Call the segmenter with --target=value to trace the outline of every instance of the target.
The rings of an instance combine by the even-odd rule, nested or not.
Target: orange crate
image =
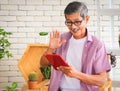
[[[41,72],[40,71],[40,59],[45,50],[48,48],[48,45],[40,44],[31,44],[29,45],[28,46],[24,54],[20,60],[18,64],[18,67],[24,78],[27,83],[28,79],[28,76],[30,72],[35,71],[37,72],[39,80],[38,78],[38,84],[43,80],[43,76]]]

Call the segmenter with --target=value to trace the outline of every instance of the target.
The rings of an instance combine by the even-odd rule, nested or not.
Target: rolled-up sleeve
[[[107,72],[111,70],[111,67],[108,59],[107,56],[106,50],[104,44],[100,42],[98,45],[96,52],[95,58],[94,62],[95,60],[94,65],[95,73],[99,73],[102,72],[107,71]]]

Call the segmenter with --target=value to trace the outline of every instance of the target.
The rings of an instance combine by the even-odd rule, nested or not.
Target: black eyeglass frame
[[[77,26],[81,25],[82,21],[83,23],[83,18],[82,20],[73,22],[69,22],[65,21],[65,25],[68,26],[72,26],[73,23],[76,27]]]

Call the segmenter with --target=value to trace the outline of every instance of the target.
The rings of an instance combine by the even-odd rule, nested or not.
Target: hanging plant
[[[48,32],[42,31],[43,32],[39,32],[40,37],[40,41],[38,41],[42,44],[48,44]]]
[[[11,43],[9,42],[7,38],[9,37],[7,36],[13,34],[10,32],[6,32],[4,29],[0,28],[0,59],[4,58],[6,55],[8,58],[13,56],[12,53],[11,54],[7,48],[10,47]]]

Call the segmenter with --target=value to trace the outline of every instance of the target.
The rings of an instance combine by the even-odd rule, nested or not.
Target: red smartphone
[[[46,54],[45,56],[48,60],[49,62],[54,68],[55,69],[57,70],[57,67],[62,66],[69,66],[61,56],[57,54]]]

